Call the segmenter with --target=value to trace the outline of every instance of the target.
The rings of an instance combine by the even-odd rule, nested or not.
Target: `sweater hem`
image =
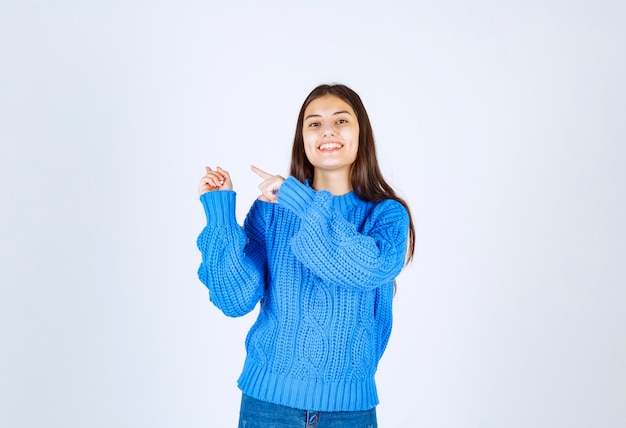
[[[368,410],[378,405],[378,398],[374,377],[362,380],[349,380],[338,382],[331,382],[297,379],[273,373],[266,369],[246,360],[243,371],[238,381],[238,387],[247,395],[263,401],[304,410],[329,412],[334,411],[355,411]]]

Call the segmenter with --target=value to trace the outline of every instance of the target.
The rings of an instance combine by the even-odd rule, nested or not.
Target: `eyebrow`
[[[346,110],[342,110],[334,113],[331,115],[333,116],[341,114],[346,114],[350,115],[352,114],[348,111]],[[321,115],[317,114],[312,114],[305,117],[304,120],[306,120],[313,117],[322,117]]]

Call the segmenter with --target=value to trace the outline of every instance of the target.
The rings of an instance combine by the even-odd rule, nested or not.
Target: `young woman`
[[[196,241],[203,258],[197,275],[208,288],[211,301],[228,316],[240,316],[250,312],[260,302],[260,312],[246,339],[247,356],[238,384],[243,393],[239,427],[375,427],[378,399],[374,375],[389,338],[392,322],[392,303],[396,277],[413,256],[414,230],[408,206],[384,180],[378,164],[371,125],[360,97],[345,85],[321,85],[312,91],[302,105],[297,122],[289,178],[269,174],[254,166],[252,170],[261,177],[260,195],[251,208],[242,227],[237,224],[235,216],[235,194],[229,173],[221,168],[207,168],[198,188],[208,223]]]

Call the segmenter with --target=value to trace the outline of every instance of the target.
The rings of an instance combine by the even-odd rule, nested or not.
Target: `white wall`
[[[0,8],[0,427],[228,427],[236,424],[240,396],[235,383],[244,357],[243,338],[255,315],[233,320],[223,316],[209,303],[206,290],[195,275],[200,258],[194,242],[204,223],[195,188],[206,164],[228,167],[236,183],[240,219],[256,196],[257,177],[247,169],[250,162],[275,173],[286,173],[297,111],[306,94],[320,82],[343,82],[361,94],[374,125],[383,172],[411,205],[418,230],[417,260],[400,276],[392,338],[379,370],[379,420],[382,427],[626,427],[626,362],[625,173],[626,50],[625,7],[614,1],[325,1],[175,1],[3,1]]]

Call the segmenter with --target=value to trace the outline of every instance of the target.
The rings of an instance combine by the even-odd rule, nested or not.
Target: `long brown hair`
[[[290,175],[304,183],[307,179],[312,184],[314,177],[314,168],[305,155],[303,135],[303,126],[305,110],[312,101],[322,96],[331,95],[338,97],[351,106],[355,113],[359,124],[359,138],[357,155],[351,169],[351,183],[354,193],[362,200],[373,202],[379,202],[386,199],[396,200],[404,206],[409,216],[409,232],[406,261],[407,265],[412,259],[414,254],[415,240],[415,230],[410,210],[407,203],[397,195],[391,186],[384,180],[378,163],[373,132],[367,112],[359,95],[347,86],[339,84],[324,84],[315,88],[306,98],[300,110],[295,132],[290,169]]]

